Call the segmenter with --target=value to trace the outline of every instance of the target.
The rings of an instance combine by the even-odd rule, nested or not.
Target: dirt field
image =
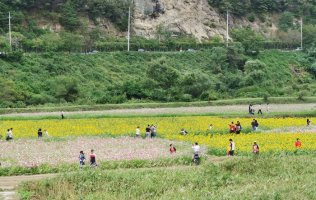
[[[115,110],[93,111],[85,111],[65,112],[65,116],[76,115],[80,114],[89,115],[118,115],[122,116],[127,115],[146,115],[169,114],[197,114],[212,113],[216,114],[227,113],[248,113],[248,105],[229,105],[227,106],[218,106],[196,107],[188,107],[166,108],[153,108],[131,109],[119,109]],[[261,108],[264,113],[286,112],[291,113],[291,112],[310,111],[316,111],[316,103],[309,103],[307,104],[278,104],[262,105]],[[61,112],[39,112],[37,113],[17,113],[1,115],[3,117],[8,116],[14,117],[21,116],[19,117],[38,116],[59,116]],[[259,109],[260,105],[254,105],[255,112]]]

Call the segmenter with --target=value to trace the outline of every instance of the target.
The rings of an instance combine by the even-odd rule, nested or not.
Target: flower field
[[[45,120],[31,120],[1,121],[0,126],[4,133],[9,128],[13,127],[13,133],[15,138],[24,138],[37,137],[37,128],[47,129],[50,136],[56,137],[73,136],[83,136],[107,134],[115,136],[128,135],[134,135],[136,127],[139,126],[144,136],[146,124],[154,124],[158,126],[157,132],[159,137],[175,140],[193,142],[197,141],[212,148],[221,149],[226,149],[229,137],[236,141],[236,151],[246,152],[250,152],[253,141],[257,141],[260,146],[261,152],[266,152],[291,151],[295,150],[294,145],[296,138],[300,138],[302,142],[302,149],[312,151],[316,150],[316,131],[314,126],[306,131],[306,118],[261,118],[257,119],[259,123],[259,132],[251,133],[251,124],[252,118],[225,118],[202,116],[186,116],[184,117],[146,117],[124,118],[108,118],[86,119]],[[239,135],[223,134],[228,132],[228,124],[237,120],[241,122],[244,134]],[[282,130],[284,128],[290,129],[292,128],[299,131],[293,133],[278,131],[274,133],[274,129]],[[185,128],[189,134],[185,136],[179,134],[181,128]],[[208,128],[210,124],[214,124],[211,132]],[[310,118],[312,122],[316,122],[316,118]],[[269,134],[264,132],[270,130]]]
[[[148,160],[152,160],[162,158],[170,158],[169,147],[170,140],[143,140],[139,138],[123,137],[113,138],[78,137],[74,139],[56,141],[26,140],[18,140],[14,142],[10,142],[0,141],[0,162],[2,167],[19,166],[23,166],[30,167],[39,166],[42,164],[47,164],[55,166],[64,163],[78,163],[79,151],[83,150],[85,152],[87,161],[88,163],[90,150],[94,149],[97,156],[97,161],[133,160],[139,159]],[[190,145],[182,142],[173,142],[179,151],[175,156],[180,157],[178,156],[190,155]]]

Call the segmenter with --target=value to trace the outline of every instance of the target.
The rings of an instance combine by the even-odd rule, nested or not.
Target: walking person
[[[256,121],[254,118],[251,123],[251,127],[252,131],[256,131],[257,130],[256,127]]]
[[[136,132],[136,138],[139,138],[141,135],[140,131],[140,127],[138,126],[137,125]]]
[[[193,163],[197,165],[201,164],[200,163],[200,147],[196,141],[195,143],[192,147],[194,153],[193,158]]]
[[[230,149],[229,152],[229,156],[234,156],[235,146],[235,142],[231,139],[229,139],[229,145]]]
[[[61,111],[61,119],[64,119],[65,118],[64,113],[65,112]]]
[[[266,113],[269,114],[270,109],[269,104],[268,102],[266,105]]]
[[[145,130],[147,132],[145,134],[146,138],[149,138],[151,134],[151,130],[150,125],[148,125]]]
[[[97,165],[96,158],[96,154],[95,154],[93,149],[91,150],[90,159],[90,166],[92,167],[96,167]]]
[[[79,160],[80,168],[82,169],[85,164],[85,158],[86,160],[84,152],[81,150],[79,156]]]
[[[257,120],[255,118],[255,130],[258,130],[259,126],[259,124]]]
[[[10,141],[13,140],[13,135],[12,128],[10,129],[8,129],[6,135],[6,141]]]
[[[42,129],[40,128],[39,128],[37,133],[38,135],[38,139],[41,139],[43,135]]]
[[[249,104],[248,111],[250,115],[254,115],[253,105],[251,104]]]
[[[263,112],[262,114],[262,109],[261,104],[259,104],[258,111],[257,115],[258,113],[258,115],[261,114],[262,116]]]
[[[256,141],[255,141],[252,147],[253,154],[259,154],[259,146]]]

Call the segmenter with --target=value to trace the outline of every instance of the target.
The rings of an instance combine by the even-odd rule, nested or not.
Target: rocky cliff
[[[162,26],[173,33],[175,35],[182,33],[194,36],[197,40],[209,39],[215,36],[219,36],[225,39],[226,31],[226,15],[220,14],[208,4],[207,0],[135,0],[135,10],[133,22],[133,30],[136,35],[154,39],[157,26]],[[270,21],[268,26],[260,22],[250,23],[247,19],[230,17],[229,18],[229,28],[244,26],[251,26],[253,29],[258,30],[269,35],[275,31],[275,25]]]

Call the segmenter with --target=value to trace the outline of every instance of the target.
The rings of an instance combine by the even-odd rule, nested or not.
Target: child
[[[85,164],[85,156],[83,151],[80,151],[79,158],[80,168],[84,168],[83,167]]]
[[[91,150],[90,159],[90,166],[92,167],[96,167],[97,165],[96,160],[96,156],[93,149]]]
[[[174,144],[170,144],[170,152],[171,154],[176,153],[176,148],[172,145]]]

